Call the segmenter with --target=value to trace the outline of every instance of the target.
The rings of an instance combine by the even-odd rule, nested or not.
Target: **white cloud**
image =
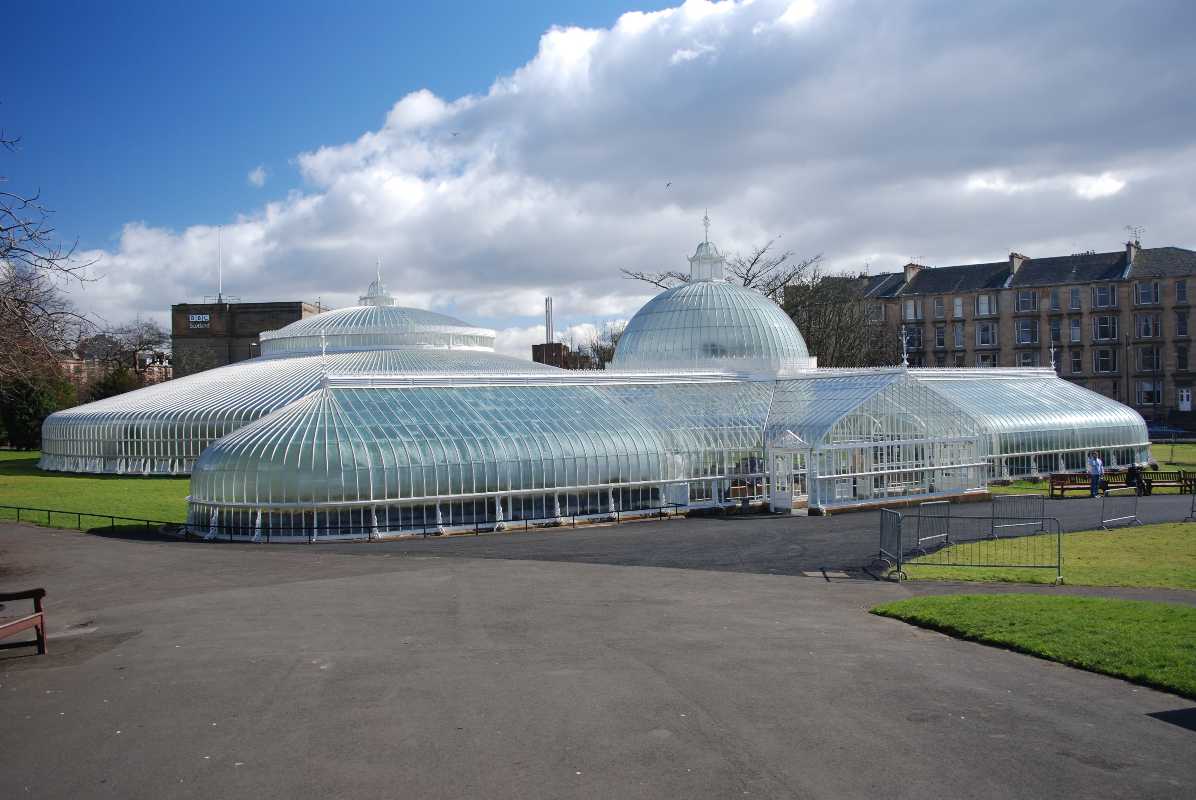
[[[628,316],[655,290],[621,277],[620,269],[682,269],[700,236],[703,211],[709,207],[713,238],[727,252],[745,251],[776,236],[800,256],[822,253],[833,268],[855,269],[869,253],[873,272],[896,269],[913,253],[937,264],[1000,258],[1013,249],[1032,255],[1118,247],[1126,220],[1149,219],[1152,242],[1190,246],[1196,150],[1189,142],[1196,106],[1183,102],[1196,53],[1178,32],[1196,27],[1196,5],[1137,14],[1135,37],[1126,37],[1120,13],[1097,2],[1002,11],[962,3],[946,8],[888,2],[687,2],[671,10],[625,13],[609,29],[553,28],[544,33],[535,56],[477,93],[451,99],[423,89],[398,98],[378,129],[300,154],[289,153],[304,182],[301,189],[228,220],[207,220],[178,231],[130,221],[112,248],[88,253],[108,277],[77,295],[83,307],[109,315],[162,313],[165,305],[214,293],[217,222],[224,222],[225,290],[249,300],[322,298],[327,303],[350,304],[372,277],[375,257],[383,256],[387,280],[406,304],[431,307],[502,331],[503,348],[524,353],[550,293],[563,327]]]
[[[257,188],[263,187],[267,178],[267,172],[263,165],[259,165],[247,173],[247,182],[251,185]]]
[[[778,20],[782,24],[794,26],[799,25],[807,21],[817,13],[818,9],[817,3],[813,0],[793,0],[788,6]]]
[[[1126,182],[1107,172],[1092,176],[1077,176],[1072,180],[1073,189],[1077,195],[1086,199],[1095,199],[1107,197],[1117,194],[1126,187]]]
[[[525,359],[531,359],[531,346],[545,341],[545,325],[537,325],[505,328],[497,331],[495,348],[497,352]],[[554,341],[566,343],[575,351],[588,346],[602,334],[607,325],[621,326],[626,324],[626,320],[619,318],[602,325],[594,323],[579,323],[560,328],[554,325]]]
[[[717,48],[710,45],[700,43],[696,43],[689,47],[681,48],[675,51],[670,58],[670,63],[676,65],[697,59],[708,54],[717,52]]]
[[[972,174],[965,181],[965,189],[969,192],[990,192],[1006,195],[1014,195],[1033,192],[1060,191],[1070,192],[1083,199],[1090,200],[1113,196],[1125,188],[1128,182],[1107,171],[1094,175],[1074,174],[1017,180],[1010,177],[1009,172],[997,171]]]

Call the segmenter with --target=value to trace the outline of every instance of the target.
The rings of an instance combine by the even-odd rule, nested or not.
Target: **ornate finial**
[[[376,261],[376,276],[379,287],[381,286],[381,257],[379,256]]]
[[[1056,349],[1053,344],[1050,348],[1050,366],[1052,370],[1056,370]]]
[[[908,343],[905,325],[902,325],[900,329],[902,356],[902,362],[901,366],[907,368],[909,367],[908,354]]]
[[[709,243],[709,237],[710,219],[708,215],[708,209],[706,209],[703,219],[704,231],[705,231],[704,240],[705,243]]]
[[[320,332],[321,354],[321,363],[323,372],[326,374],[327,370],[326,355],[327,341],[324,327],[323,329],[322,327]]]

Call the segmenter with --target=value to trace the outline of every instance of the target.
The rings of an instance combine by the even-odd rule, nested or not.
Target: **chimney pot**
[[[904,265],[904,278],[906,283],[908,283],[923,269],[922,265],[911,262]]]

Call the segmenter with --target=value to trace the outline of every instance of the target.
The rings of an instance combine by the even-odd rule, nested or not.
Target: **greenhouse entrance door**
[[[774,512],[789,513],[795,508],[803,506],[805,498],[804,476],[805,470],[805,452],[793,450],[772,450],[769,458],[770,510]]]

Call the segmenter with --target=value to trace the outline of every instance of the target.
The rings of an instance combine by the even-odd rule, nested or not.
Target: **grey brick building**
[[[291,301],[292,302],[175,304],[171,308],[173,377],[180,377],[216,367],[245,360],[258,355],[259,335],[320,312],[319,307],[311,303]]]

